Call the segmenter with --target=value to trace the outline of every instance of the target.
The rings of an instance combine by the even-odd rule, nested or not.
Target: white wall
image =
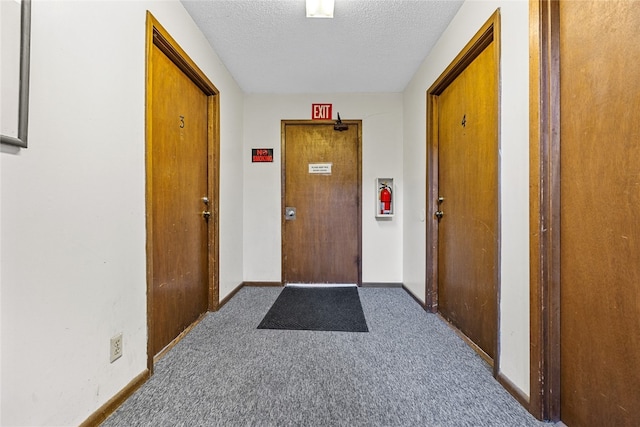
[[[528,2],[523,0],[485,1],[466,1],[437,44],[426,59],[404,92],[404,181],[405,185],[404,236],[404,283],[420,299],[425,299],[425,224],[422,220],[422,213],[425,208],[426,174],[425,166],[426,146],[426,91],[497,8],[501,8],[502,42],[501,63],[501,151],[500,155],[501,209],[501,237],[500,368],[502,374],[528,395],[530,387],[529,380],[529,277],[528,170]]]
[[[149,9],[221,91],[221,298],[242,280],[242,218],[235,214],[243,210],[240,192],[243,94],[178,1],[57,1],[33,1],[29,148],[24,151],[2,146],[1,163],[1,246],[2,254],[1,287],[2,425],[78,425],[146,368],[145,181],[144,153],[145,107],[145,12]],[[109,364],[109,338],[121,331],[124,335],[124,355],[119,361]]]
[[[244,165],[244,281],[281,281],[281,275],[281,119],[311,119],[311,103],[332,103],[334,119],[339,111],[342,119],[359,119],[363,120],[362,131],[363,180],[362,221],[363,248],[362,271],[362,282],[402,282],[402,192],[403,188],[402,169],[402,94],[360,94],[274,95],[253,94],[245,96]],[[397,215],[391,220],[379,221],[375,219],[375,177],[393,177],[396,187],[395,196]],[[251,148],[274,148],[274,163],[252,164],[250,158]]]

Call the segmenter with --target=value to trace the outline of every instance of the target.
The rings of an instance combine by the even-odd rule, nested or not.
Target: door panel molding
[[[151,183],[154,172],[152,166],[152,131],[153,121],[151,117],[153,103],[152,82],[153,48],[157,48],[167,56],[207,97],[207,153],[209,211],[212,213],[208,223],[208,289],[207,306],[210,311],[218,310],[219,302],[219,140],[219,92],[202,71],[151,13],[147,11],[146,28],[146,104],[145,110],[146,122],[145,136],[146,168],[146,214],[147,292],[147,327],[148,331],[147,350],[147,364],[149,371],[153,372],[154,355],[152,349],[154,325],[153,311],[154,297],[153,279],[154,255],[152,189]]]
[[[439,183],[439,97],[486,48],[494,49],[496,87],[498,91],[497,98],[499,106],[500,70],[500,12],[498,8],[427,91],[426,95],[427,113],[427,139],[426,144],[427,184],[426,205],[429,216],[426,226],[426,288],[425,309],[434,313],[439,312],[438,297],[438,250],[439,246],[438,229],[438,219],[435,214],[438,210]],[[493,363],[494,376],[497,377],[499,372],[499,334],[500,254],[500,209],[498,208],[496,227],[496,270],[495,274],[496,294],[496,334]],[[500,115],[498,111],[495,133],[497,138],[498,150],[500,145]],[[498,188],[497,202],[500,206],[500,196],[499,163],[498,165]]]

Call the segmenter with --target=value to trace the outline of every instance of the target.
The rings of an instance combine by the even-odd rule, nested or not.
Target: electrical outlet
[[[110,341],[110,362],[112,363],[116,360],[122,356],[123,350],[123,339],[122,332],[116,336],[112,337]]]

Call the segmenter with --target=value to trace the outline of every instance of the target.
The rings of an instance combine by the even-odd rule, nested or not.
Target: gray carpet
[[[485,362],[436,316],[428,314],[401,288],[360,288],[359,292],[370,333],[356,333],[255,329],[278,296],[281,288],[244,288],[218,312],[210,314],[156,365],[154,376],[116,411],[102,426],[448,426],[535,426],[547,424],[538,422],[497,383]]]

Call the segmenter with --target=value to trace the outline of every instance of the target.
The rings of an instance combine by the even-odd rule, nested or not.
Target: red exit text
[[[332,120],[332,104],[312,104],[312,120]]]

